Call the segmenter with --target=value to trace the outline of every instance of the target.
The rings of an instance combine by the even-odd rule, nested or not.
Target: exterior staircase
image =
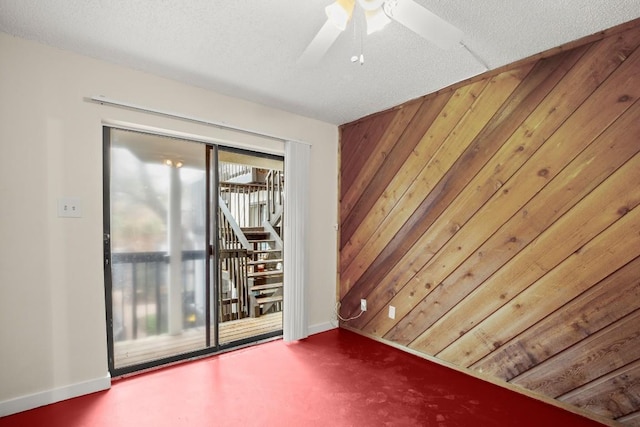
[[[282,311],[283,293],[283,270],[282,243],[276,230],[268,225],[260,227],[251,227],[241,228],[250,246],[248,253],[247,271],[249,298],[249,313],[251,317],[257,317],[268,313]]]
[[[232,164],[222,164],[220,171],[219,216],[219,230],[218,234],[220,258],[219,313],[220,320],[225,321],[258,316],[283,311],[283,245],[278,223],[282,225],[284,177],[283,171],[259,169]]]

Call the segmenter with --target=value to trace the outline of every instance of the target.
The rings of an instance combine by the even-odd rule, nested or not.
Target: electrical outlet
[[[389,306],[388,313],[388,317],[391,319],[395,319],[396,310],[394,306]]]
[[[366,299],[361,299],[361,311],[367,311],[367,303]]]

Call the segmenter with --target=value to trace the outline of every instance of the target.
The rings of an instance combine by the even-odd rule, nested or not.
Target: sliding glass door
[[[104,127],[104,248],[106,313],[110,371],[114,376],[281,334],[282,330],[283,268],[281,230],[283,178],[281,158],[221,148],[199,142],[134,131]]]

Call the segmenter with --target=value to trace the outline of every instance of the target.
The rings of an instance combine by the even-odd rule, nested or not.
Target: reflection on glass
[[[116,368],[146,362],[205,347],[204,311],[205,307],[205,158],[202,144],[153,135],[113,129],[111,141],[111,190],[112,299],[114,350],[114,364]]]

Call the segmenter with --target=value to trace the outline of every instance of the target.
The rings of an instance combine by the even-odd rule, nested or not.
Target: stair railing
[[[238,224],[242,227],[250,227],[259,226],[263,219],[267,217],[268,196],[265,183],[245,183],[221,182],[219,191],[222,198],[226,202],[229,209]]]
[[[273,249],[276,249],[280,251],[281,259],[284,253],[283,248],[283,242],[280,236],[272,224],[268,221],[265,221],[261,224],[265,232],[269,233],[269,239],[273,241]],[[279,303],[281,308],[281,302],[269,302],[264,304],[262,308],[264,312],[268,312],[272,306]],[[278,292],[274,293],[273,296],[282,295],[282,287]],[[277,270],[283,271],[285,267],[281,264]]]
[[[278,224],[282,220],[284,190],[283,185],[284,175],[282,171],[276,170],[270,170],[266,176],[267,196],[269,219],[270,224],[274,226]]]
[[[248,241],[243,232],[240,226],[229,209],[224,199],[219,195],[219,206],[222,216],[220,223],[220,235],[221,245],[224,238],[226,248],[243,248],[248,251],[252,250],[252,246]]]
[[[248,267],[249,253],[251,246],[223,199],[219,196],[219,255],[221,267],[219,284],[218,288],[219,320],[224,321],[238,319],[249,316],[249,290]],[[228,284],[227,290],[223,285],[225,279]]]
[[[269,221],[264,221],[262,225],[265,231],[269,233],[270,235],[270,239],[274,240],[275,249],[277,249],[281,251],[283,251],[283,242],[280,236],[276,230],[273,226]]]
[[[282,171],[271,170],[257,182],[248,183],[221,181],[219,199],[219,237],[220,241],[221,277],[219,291],[220,320],[223,321],[240,318],[250,315],[249,288],[251,284],[248,274],[254,250],[253,244],[248,241],[241,227],[256,227],[262,225],[269,233],[276,249],[282,250],[282,240],[277,225],[281,224],[284,198],[283,193],[283,182],[284,176]],[[228,177],[240,172],[228,170],[224,175]]]
[[[245,165],[232,163],[220,162],[219,165],[219,179],[221,182],[225,182],[233,180],[235,178],[240,177],[244,175],[251,174],[253,167]]]

